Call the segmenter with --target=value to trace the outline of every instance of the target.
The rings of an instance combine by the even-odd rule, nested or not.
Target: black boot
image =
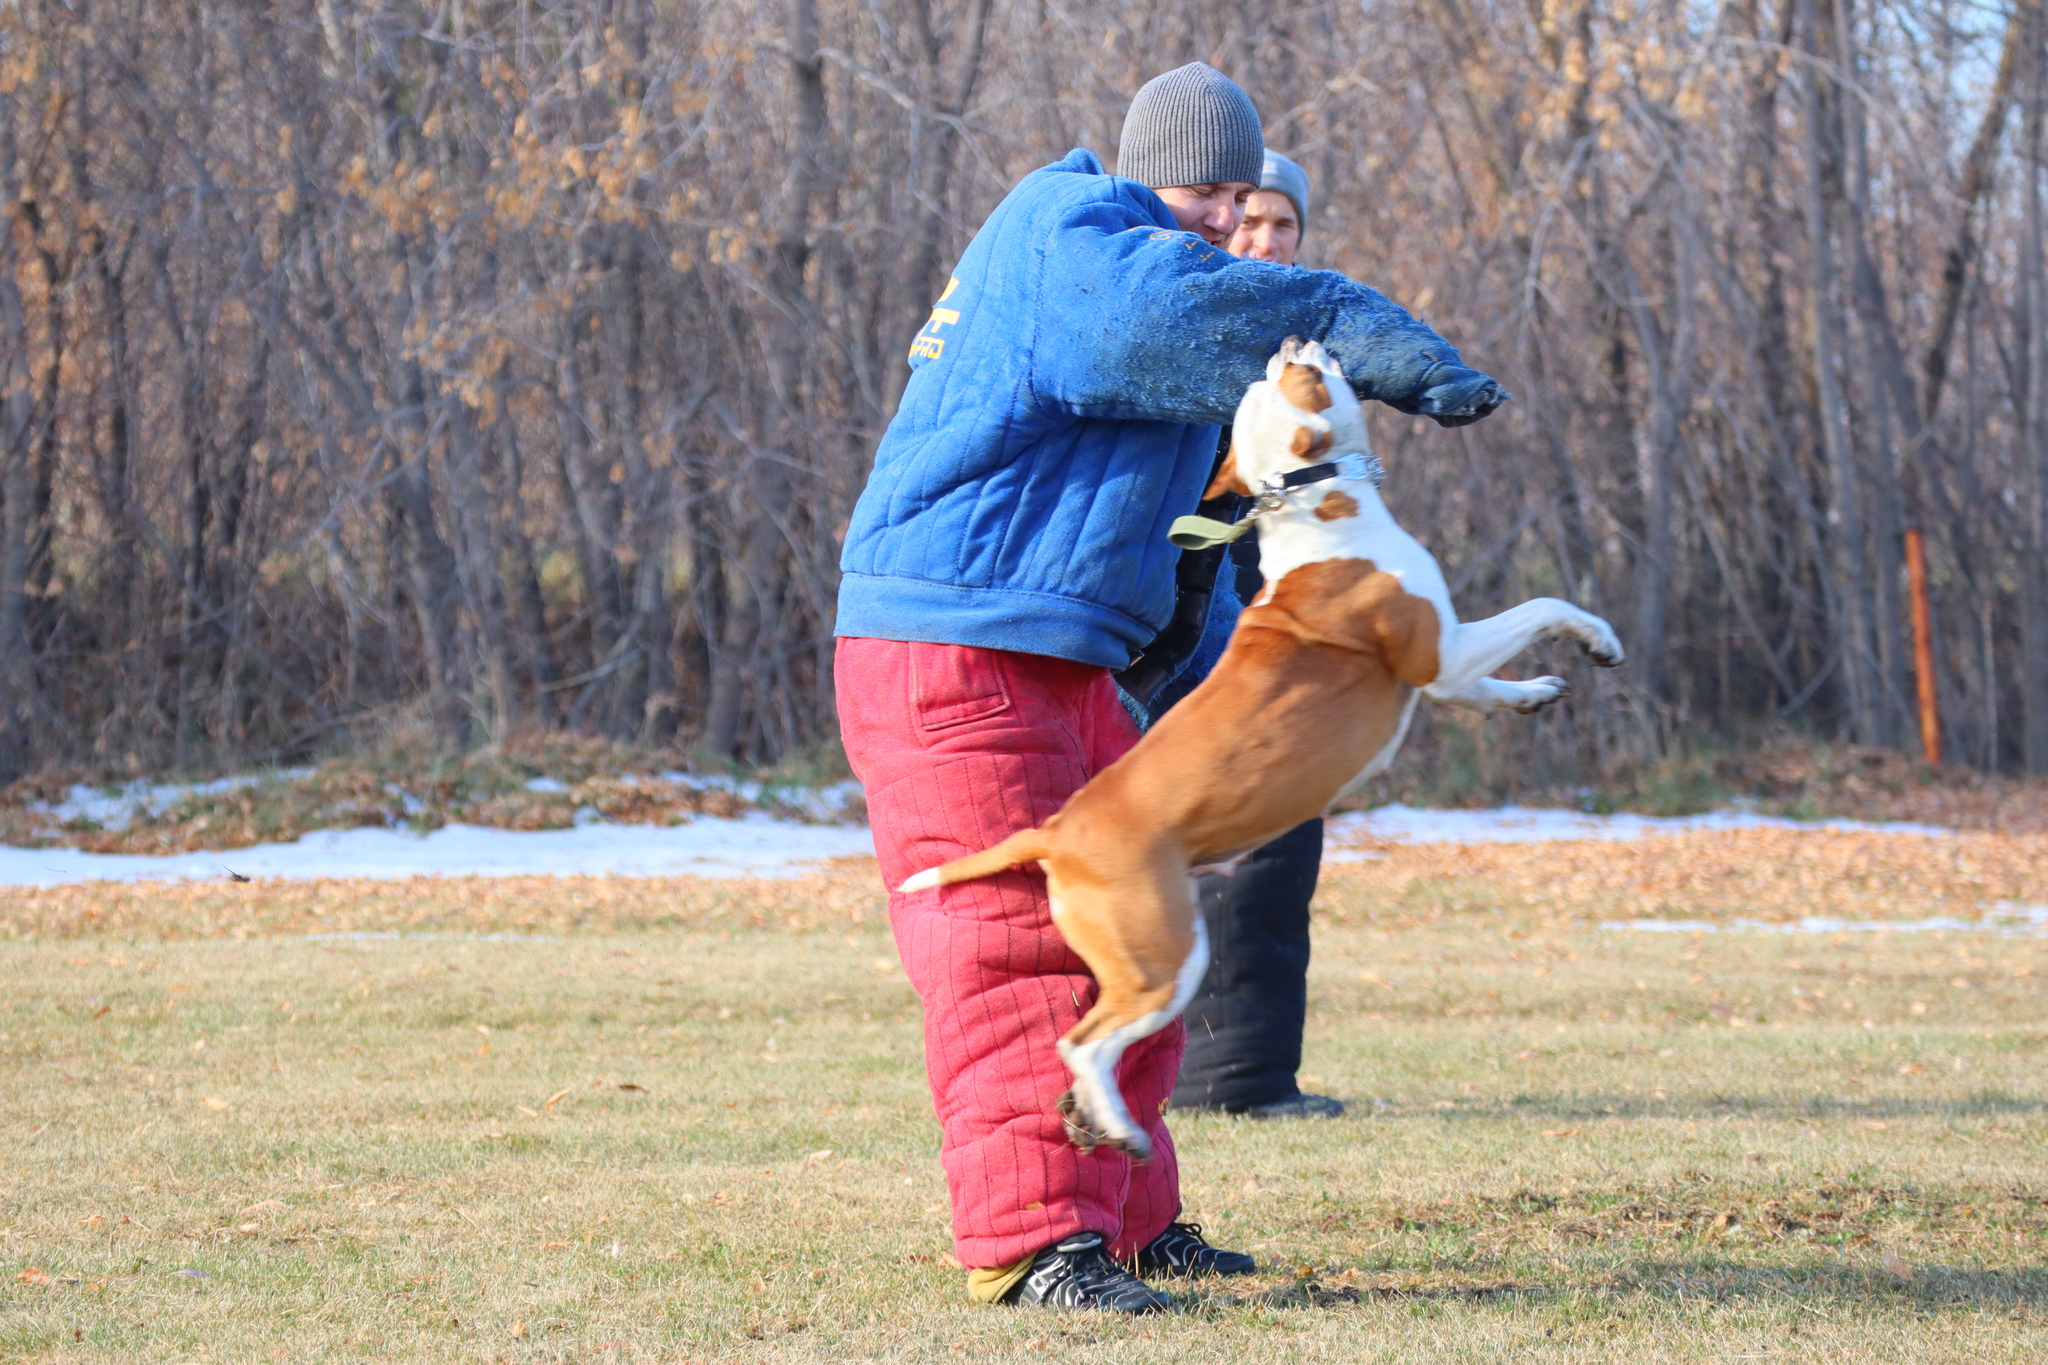
[[[1328,1096],[1298,1092],[1291,1096],[1268,1103],[1252,1106],[1242,1111],[1245,1116],[1256,1119],[1332,1119],[1342,1117],[1347,1107],[1340,1101]]]
[[[1091,1309],[1137,1315],[1161,1312],[1171,1305],[1170,1297],[1150,1287],[1107,1255],[1100,1233],[1077,1233],[1038,1253],[1031,1269],[1005,1299],[1016,1304],[1040,1304],[1071,1310]]]

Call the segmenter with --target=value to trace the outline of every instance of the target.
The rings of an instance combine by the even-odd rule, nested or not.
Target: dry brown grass
[[[1695,919],[1757,915],[1730,887],[1796,885],[1854,864],[1852,844],[1808,847],[1747,833],[1648,845],[1394,851],[1387,860],[1331,870],[1321,907],[1306,1069],[1310,1083],[1353,1102],[1344,1121],[1287,1127],[1192,1115],[1176,1120],[1190,1214],[1270,1268],[1253,1281],[1185,1287],[1175,1316],[1132,1324],[971,1307],[951,1266],[917,1022],[866,867],[853,864],[806,884],[600,881],[127,888],[9,894],[0,960],[0,1149],[8,1161],[0,1213],[0,1357],[10,1360],[759,1361],[917,1360],[1290,1361],[2033,1361],[2048,1357],[2048,1074],[2039,982],[2048,943],[1981,933],[1813,935],[1602,932],[1596,922],[1653,904]],[[2040,896],[2021,846],[1942,860],[1931,842],[1829,902],[1857,919],[1920,915],[1893,879],[1948,896]],[[307,939],[308,930],[457,936]],[[1559,866],[1553,900],[1541,891],[1545,856]]]

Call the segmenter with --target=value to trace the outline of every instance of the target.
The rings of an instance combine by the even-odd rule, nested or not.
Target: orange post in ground
[[[1905,532],[1906,558],[1909,578],[1920,726],[1926,762],[1938,766],[1942,763],[1942,744],[1936,692],[1923,536],[1917,527]]]

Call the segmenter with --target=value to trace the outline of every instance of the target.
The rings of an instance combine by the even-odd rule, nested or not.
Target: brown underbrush
[[[1799,819],[1833,818],[1917,822],[1964,830],[2048,833],[2048,780],[1990,774],[1954,763],[1935,768],[1915,756],[1892,750],[1831,744],[1781,729],[1737,744],[1692,746],[1658,759],[1622,763],[1600,779],[1547,780],[1528,760],[1527,739],[1458,717],[1425,717],[1393,772],[1377,780],[1349,804],[1358,808],[1395,801],[1422,806],[1476,808],[1508,803],[1600,813],[1627,811],[1653,815],[1682,815],[1738,804],[1764,813]]]
[[[500,747],[455,756],[393,741],[377,749],[331,759],[312,767],[271,771],[224,790],[188,790],[113,826],[44,809],[62,804],[77,784],[115,794],[124,784],[78,771],[52,771],[0,788],[0,843],[19,847],[66,846],[102,853],[157,854],[242,848],[258,843],[288,841],[324,828],[391,827],[428,831],[454,822],[517,830],[567,829],[583,811],[620,823],[672,825],[703,815],[733,817],[757,810],[800,819],[815,815],[802,796],[816,781],[842,775],[828,763],[760,773],[743,782],[715,775],[694,785],[659,778],[677,765],[677,754],[555,734],[535,734]],[[857,818],[865,811],[856,798],[833,813],[839,818]]]

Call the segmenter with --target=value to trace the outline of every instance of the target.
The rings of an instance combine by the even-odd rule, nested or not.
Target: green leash
[[[1379,458],[1363,452],[1347,452],[1336,459],[1263,480],[1254,508],[1241,520],[1231,525],[1211,518],[1192,515],[1178,517],[1169,527],[1168,540],[1182,550],[1203,550],[1236,541],[1252,529],[1260,517],[1282,506],[1285,494],[1298,488],[1340,477],[1366,478],[1376,489],[1384,483],[1385,471]]]
[[[1184,550],[1198,551],[1233,542],[1247,533],[1255,523],[1250,517],[1233,525],[1202,516],[1188,515],[1177,518],[1169,527],[1168,538],[1173,545]]]

